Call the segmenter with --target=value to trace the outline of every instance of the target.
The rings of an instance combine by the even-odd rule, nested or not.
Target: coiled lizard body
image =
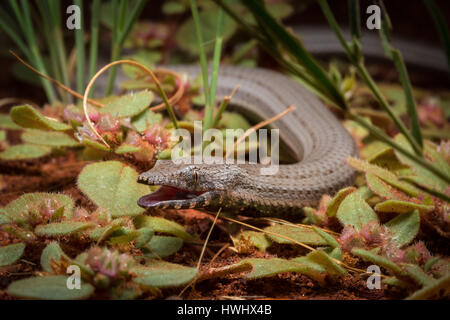
[[[243,215],[254,216],[271,216],[286,217],[300,214],[303,207],[316,205],[323,194],[332,194],[353,182],[355,173],[346,163],[346,158],[358,155],[358,150],[351,136],[322,102],[297,82],[279,73],[268,70],[226,66],[220,68],[217,92],[218,97],[227,95],[239,84],[240,88],[233,97],[232,104],[249,117],[256,115],[264,119],[275,116],[291,105],[295,105],[296,109],[284,117],[274,122],[271,127],[279,128],[280,140],[287,146],[296,162],[292,164],[280,164],[278,172],[274,175],[261,175],[261,164],[175,164],[170,160],[158,160],[152,169],[140,175],[138,181],[142,183],[161,186],[157,191],[139,199],[138,204],[146,208],[172,208],[176,209],[199,208],[214,210],[221,208],[225,210],[238,211]],[[178,66],[173,70],[187,72],[193,79],[201,70],[196,66]]]

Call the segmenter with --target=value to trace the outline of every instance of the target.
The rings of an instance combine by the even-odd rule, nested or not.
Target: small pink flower
[[[42,201],[42,202],[39,206],[39,213],[46,219],[50,219],[52,216],[60,207],[58,203],[55,199],[50,199],[50,198]]]
[[[385,226],[381,226],[378,222],[370,222],[363,226],[360,232],[361,235],[364,239],[367,245],[378,247],[376,246],[381,246],[389,241],[389,236],[387,228]]]
[[[77,128],[77,132],[75,133],[75,137],[81,142],[86,138],[97,142],[98,138],[92,130],[87,123],[83,123],[83,125]]]
[[[121,274],[121,273],[126,272],[131,265],[133,261],[132,257],[126,254],[121,254],[117,251],[112,251],[106,248],[103,249],[99,247],[94,247],[89,250],[86,258],[85,263],[93,269],[91,270],[98,272],[111,278],[114,278]]]
[[[89,112],[89,117],[90,121],[94,122],[98,122],[100,118],[100,113],[98,111],[94,111],[90,113]]]
[[[397,263],[406,261],[405,260],[405,252],[399,248],[396,244],[392,242],[388,242],[383,248],[384,253],[387,258],[392,261]]]
[[[85,121],[85,119],[86,119],[84,115],[83,110],[78,108],[73,105],[70,105],[65,108],[64,107],[63,116],[64,120],[69,121],[75,121],[81,123]],[[88,111],[89,119],[94,122],[97,122],[100,116],[100,114],[97,109],[96,109],[90,105],[88,105]]]
[[[80,113],[73,110],[74,107],[69,107],[71,106],[67,107],[66,107],[63,112],[63,117],[65,121],[75,121],[81,123],[84,121],[84,115]]]
[[[157,147],[163,148],[166,146],[168,139],[168,133],[162,126],[158,125],[154,125],[147,129],[144,133],[144,140]]]
[[[364,247],[364,240],[357,230],[352,227],[353,226],[348,225],[346,226],[345,226],[338,240],[338,241],[341,245],[342,250],[345,251],[349,252],[355,247]]]
[[[116,119],[111,115],[108,113],[106,113],[101,115],[96,125],[97,130],[101,133],[107,132],[111,132],[119,130],[120,126],[120,121]]]

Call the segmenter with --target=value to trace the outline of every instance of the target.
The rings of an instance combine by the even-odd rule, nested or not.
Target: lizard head
[[[150,185],[158,185],[161,187],[154,192],[139,199],[138,203],[141,207],[148,208],[171,208],[175,209],[194,208],[200,208],[208,206],[213,203],[218,204],[227,192],[235,187],[242,180],[244,174],[243,170],[234,164],[176,164],[172,161],[168,160],[158,160],[155,166],[150,170],[141,174],[138,179],[138,182]]]

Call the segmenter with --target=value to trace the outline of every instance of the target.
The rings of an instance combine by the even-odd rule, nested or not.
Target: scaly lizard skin
[[[303,207],[316,205],[323,194],[332,194],[353,182],[355,173],[344,161],[351,156],[358,156],[357,148],[351,136],[328,109],[317,98],[298,83],[283,75],[269,70],[237,67],[220,67],[217,93],[219,97],[227,95],[239,84],[240,88],[233,97],[232,104],[243,113],[250,117],[257,115],[265,120],[276,115],[291,105],[295,105],[296,109],[284,117],[274,122],[271,126],[280,129],[280,139],[298,162],[293,164],[280,165],[276,175],[262,175],[260,171],[262,164],[209,164],[176,165],[170,160],[158,160],[154,168],[140,175],[138,181],[146,184],[163,186],[154,193],[140,198],[138,204],[146,208],[172,208],[176,209],[197,208],[216,210],[221,207],[225,210],[236,211],[243,215],[289,217],[300,214]],[[174,71],[188,72],[191,78],[200,72],[199,67],[189,66],[177,66]]]

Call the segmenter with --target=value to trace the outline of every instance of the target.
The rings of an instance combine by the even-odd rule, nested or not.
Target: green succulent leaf
[[[363,157],[364,149],[361,152],[361,157],[365,159],[370,163],[386,169],[392,172],[397,172],[405,169],[409,167],[400,162],[396,156],[393,148],[379,141],[375,141],[366,146],[365,150],[367,147],[366,153],[372,152],[374,153],[367,157]]]
[[[120,83],[120,88],[126,90],[144,90],[157,91],[158,89],[156,84],[146,79],[130,79],[124,81]],[[174,87],[173,85],[165,83],[160,83],[161,87],[165,92],[169,92],[173,91]],[[126,67],[130,67],[130,71],[133,72],[131,69],[135,67],[129,66]]]
[[[53,273],[53,270],[51,266],[51,262],[52,260],[56,262],[60,261],[62,257],[64,257],[68,260],[70,260],[68,256],[66,255],[65,254],[57,242],[54,241],[47,245],[42,252],[40,260],[41,265],[44,271],[48,272],[49,273]]]
[[[445,181],[420,165],[398,152],[396,152],[398,159],[403,163],[411,167],[415,174],[409,178],[413,181],[419,185],[422,185],[428,188],[437,190],[444,193],[448,185]],[[426,141],[424,145],[424,149],[425,157],[433,160],[434,164],[439,166],[440,168],[448,174],[450,174],[450,168],[448,163],[436,152],[435,148],[432,143]],[[403,147],[408,150],[412,151],[411,147],[404,136],[400,135],[395,136],[395,141]]]
[[[297,241],[305,244],[316,245],[325,245],[328,243],[311,228],[306,227],[299,225],[292,225],[276,224],[263,229],[266,231],[272,233],[267,235],[268,238],[277,243],[288,244],[294,244],[294,242],[285,238],[280,237],[276,235],[284,236]]]
[[[246,275],[246,279],[255,279],[267,277],[288,272],[293,272],[306,275],[322,283],[326,272],[326,270],[319,266],[310,263],[306,263],[303,261],[298,261],[295,259],[289,260],[277,258],[264,259],[250,258],[241,261],[238,265],[242,266],[246,265],[251,267],[251,272]]]
[[[348,120],[344,122],[344,127],[362,141],[362,140],[366,139],[369,135],[369,131],[358,123],[352,120]],[[371,121],[369,117],[365,117],[366,120],[370,123],[371,123]]]
[[[164,258],[169,256],[177,252],[183,245],[183,241],[181,238],[168,236],[153,236],[149,243],[148,241],[149,250],[145,250],[150,253],[146,253],[146,257],[151,258]]]
[[[149,91],[140,91],[142,92],[135,93],[120,97],[120,98],[109,103],[100,109],[99,109],[102,114],[107,113],[111,114],[114,118],[121,118],[132,117],[137,115],[144,111],[151,103],[153,99],[153,93]]]
[[[7,291],[9,295],[20,298],[31,299],[54,300],[75,300],[86,299],[90,297],[94,291],[94,287],[88,283],[81,283],[80,289],[69,289],[67,284],[68,282],[68,277],[63,275],[53,275],[55,276],[35,277],[19,280],[14,282],[9,286]]]
[[[17,106],[12,108],[10,112],[11,119],[17,124],[23,128],[36,129],[50,131],[63,131],[70,130],[73,128],[67,124],[59,122],[55,120],[47,118],[38,111],[32,107],[28,105],[24,105],[22,106]]]
[[[144,287],[155,287],[159,288],[176,287],[185,285],[194,279],[197,274],[197,269],[167,262],[159,260],[152,260],[149,266],[145,266],[133,267],[130,271],[137,276],[132,280],[136,283]]]
[[[424,272],[421,268],[420,266],[413,264],[404,264],[403,267],[407,275],[415,281],[418,285],[423,286],[428,286],[433,284],[436,280],[431,277]]]
[[[86,195],[98,206],[109,211],[112,217],[129,216],[139,215],[146,210],[137,206],[137,200],[141,197],[152,192],[148,186],[136,183],[138,175],[134,169],[118,161],[107,161],[88,165],[83,169],[78,178],[78,186],[82,192]]]
[[[73,264],[79,266],[82,274],[85,274],[91,277],[95,275],[95,273],[90,266],[85,263],[88,256],[88,252],[86,251],[85,251],[76,256],[72,261]]]
[[[394,276],[390,276],[392,277],[387,277],[382,280],[382,282],[390,286],[396,287],[400,288],[405,289],[409,287],[409,284],[404,281],[401,280]]]
[[[371,164],[365,161],[353,158],[346,159],[350,166],[359,171],[372,174],[378,177],[387,183],[401,190],[409,195],[414,197],[418,196],[420,192],[417,188],[406,182],[400,181],[398,177],[393,173],[376,165]]]
[[[1,129],[20,130],[23,128],[19,126],[14,122],[13,122],[9,114],[0,114],[0,127]]]
[[[434,209],[434,205],[419,204],[407,201],[395,200],[386,200],[386,201],[379,203],[375,206],[375,210],[379,212],[407,213],[417,209],[421,213],[425,213],[430,212]]]
[[[326,270],[320,265],[306,259],[306,256],[289,260],[278,258],[253,258],[243,259],[238,263],[214,270],[205,276],[208,278],[222,277],[223,275],[250,271],[246,276],[247,279],[256,279],[268,277],[287,272],[291,272],[303,274],[317,281],[322,285],[325,283],[325,278],[327,274]]]
[[[122,244],[130,242],[135,240],[140,236],[140,232],[136,230],[132,230],[128,228],[124,227],[121,227],[121,228],[113,232],[109,238],[108,243],[112,245],[117,244]]]
[[[2,208],[0,210],[0,225],[10,223],[11,221],[11,220],[7,215],[6,211]]]
[[[391,272],[395,275],[399,275],[404,276],[404,272],[402,270],[397,264],[390,260],[384,257],[367,250],[358,248],[354,248],[352,251],[353,254],[361,258],[366,261],[374,263],[386,269]]]
[[[392,148],[388,145],[383,142],[379,141],[375,141],[373,142],[368,144],[361,150],[360,154],[361,158],[369,162],[369,163],[373,161],[375,159],[386,154],[388,152],[392,150]]]
[[[323,230],[315,226],[312,227],[315,232],[324,239],[329,246],[333,248],[339,248],[340,246],[336,239],[331,235]]]
[[[4,267],[13,264],[19,260],[23,253],[26,245],[23,243],[15,243],[17,244],[12,244],[7,246],[1,247],[0,248],[0,267]]]
[[[88,234],[91,239],[98,242],[99,243],[109,238],[115,231],[119,230],[122,226],[126,226],[130,220],[126,217],[121,217],[123,218],[119,218],[115,219],[109,224],[103,227],[93,229],[88,231]]]
[[[92,240],[100,242],[105,240],[108,239],[110,235],[122,227],[119,225],[111,225],[113,224],[102,227],[93,229],[88,231],[89,236]]]
[[[392,199],[399,200],[407,200],[411,198],[403,192],[385,182],[377,176],[369,173],[366,173],[366,179],[367,185],[371,191],[382,198],[392,200]]]
[[[337,217],[343,226],[350,225],[359,231],[366,224],[370,222],[378,222],[378,216],[368,204],[364,201],[359,193],[353,192],[344,199],[338,209],[337,213]]]
[[[442,290],[444,291],[444,295],[449,293],[450,289],[450,274],[447,275],[425,286],[421,289],[417,291],[407,298],[407,300],[423,300],[428,299],[439,294]]]
[[[67,134],[63,132],[52,132],[40,130],[27,129],[22,135],[21,139],[26,143],[41,145],[53,147],[76,147],[81,145],[80,143],[71,137]]]
[[[345,198],[347,196],[357,190],[353,187],[346,187],[348,188],[341,189],[332,199],[328,205],[327,208],[326,212],[327,216],[331,217],[335,216],[337,212],[340,205]]]
[[[81,144],[87,147],[96,151],[98,151],[107,152],[111,150],[106,146],[103,143],[86,138],[81,141]],[[101,158],[105,155],[104,154],[100,152],[99,155],[101,155],[100,159]]]
[[[361,196],[361,197],[363,200],[367,200],[374,196],[375,194],[365,185],[360,187],[355,191]]]
[[[424,265],[424,271],[428,272],[434,265],[440,261],[440,258],[438,257],[433,257],[429,259]]]
[[[52,149],[46,146],[41,146],[30,144],[21,144],[19,145],[15,145],[8,148],[4,151],[0,153],[0,159],[8,161],[11,160],[22,160],[35,159],[40,158],[47,155],[51,153]]]
[[[219,128],[232,129],[239,129],[248,130],[251,126],[251,125],[246,118],[242,115],[238,113],[234,112],[224,112],[221,116],[220,121],[219,119],[218,126]]]
[[[120,145],[115,151],[116,154],[121,154],[132,153],[137,152],[141,150],[140,147],[132,145],[124,144]]]
[[[237,245],[245,247],[249,245],[255,247],[262,252],[265,252],[266,250],[272,243],[266,236],[265,234],[261,232],[249,231],[242,231],[236,239]]]
[[[34,233],[24,228],[19,227],[14,224],[7,224],[2,226],[2,230],[15,237],[23,241],[27,242],[36,240],[37,237],[34,234]]]
[[[138,132],[141,133],[146,130],[152,125],[160,123],[162,120],[162,114],[158,113],[155,113],[147,109],[143,112],[136,116],[131,119],[131,123]]]
[[[316,250],[311,252],[305,257],[296,258],[295,261],[310,262],[319,265],[325,269],[328,274],[332,277],[337,277],[342,276],[347,274],[347,271],[343,268],[335,261],[323,250]]]
[[[91,222],[66,221],[65,221],[58,223],[52,223],[44,225],[38,225],[35,229],[35,234],[39,236],[50,237],[54,237],[74,234],[84,230],[95,226],[95,224]]]
[[[74,208],[74,203],[73,199],[68,196],[63,194],[49,193],[44,193],[38,192],[36,193],[28,193],[23,195],[17,199],[11,202],[5,207],[3,209],[8,217],[12,222],[21,223],[25,223],[28,218],[28,214],[30,209],[36,209],[43,205],[45,205],[48,203],[55,203],[57,208],[64,208],[63,215],[66,218],[71,218],[73,214]]]
[[[337,247],[333,249],[329,254],[330,257],[337,260],[341,261],[342,259],[342,251],[340,247]]]
[[[151,228],[145,227],[138,229],[139,235],[136,241],[136,247],[139,248],[144,248],[151,240],[154,235],[154,231]]]
[[[135,218],[135,224],[137,228],[141,228],[146,227],[150,228],[156,232],[176,236],[184,240],[192,240],[194,237],[186,231],[184,227],[177,223],[176,222],[159,217],[149,216],[142,216],[142,215]]]
[[[418,233],[420,226],[420,217],[418,209],[408,213],[404,213],[399,215],[385,224],[386,227],[390,230],[393,235],[392,240],[396,245],[400,247],[409,243],[415,238]]]

